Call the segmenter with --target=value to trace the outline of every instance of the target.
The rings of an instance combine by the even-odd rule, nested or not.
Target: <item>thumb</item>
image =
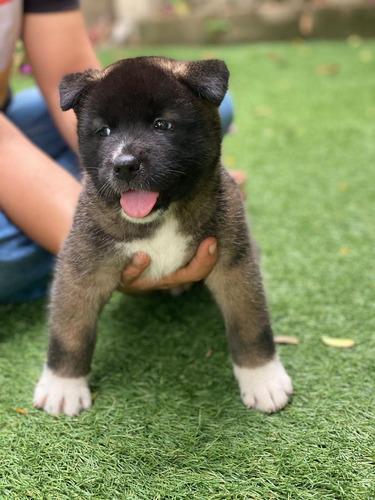
[[[146,268],[147,268],[151,261],[150,257],[147,254],[139,252],[134,255],[132,260],[125,268],[122,273],[121,282],[122,280],[122,286],[125,287],[131,283],[141,275]]]

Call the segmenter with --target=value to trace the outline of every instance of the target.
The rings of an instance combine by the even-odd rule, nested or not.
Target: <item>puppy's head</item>
[[[103,70],[90,70],[65,76],[60,85],[61,106],[64,111],[73,108],[77,116],[80,153],[83,165],[96,187],[99,194],[110,204],[121,203],[124,210],[131,218],[144,217],[153,211],[165,210],[171,202],[192,194],[203,176],[208,176],[216,166],[220,157],[221,131],[218,109],[227,89],[229,73],[224,62],[217,60],[191,62],[155,57],[145,57],[120,61]]]

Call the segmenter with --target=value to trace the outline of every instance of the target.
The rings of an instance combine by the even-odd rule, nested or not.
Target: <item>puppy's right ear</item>
[[[65,111],[75,107],[83,96],[87,93],[93,84],[99,79],[101,72],[100,70],[89,69],[83,72],[68,74],[63,77],[59,86],[60,98],[60,105],[62,110]]]

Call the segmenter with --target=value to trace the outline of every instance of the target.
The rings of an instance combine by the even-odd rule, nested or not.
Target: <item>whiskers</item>
[[[169,170],[171,171],[170,172],[185,176],[190,177],[192,176],[187,172],[181,171],[177,169],[173,168]]]
[[[193,175],[188,172],[173,167],[169,167],[164,170],[159,170],[154,172],[150,172],[147,180],[152,184],[158,184],[160,181],[162,184],[165,180],[169,184],[172,182],[170,181],[176,179],[180,176],[193,178]]]
[[[97,168],[90,167],[86,168],[89,177],[96,177],[94,181],[96,188],[92,199],[96,200],[100,198],[110,202],[121,197],[122,192],[127,189],[147,191],[161,191],[165,189],[169,189],[182,178],[194,178],[195,175],[178,167],[180,166],[167,166],[163,168],[156,169],[148,168],[138,174],[141,174],[122,186],[115,181],[110,175],[106,178],[102,174],[103,183],[98,182],[98,172]],[[95,175],[90,176],[91,172]]]
[[[114,197],[115,192],[112,185],[111,179],[109,179],[105,181],[105,182],[94,195],[94,199],[100,197],[106,199],[110,199]]]

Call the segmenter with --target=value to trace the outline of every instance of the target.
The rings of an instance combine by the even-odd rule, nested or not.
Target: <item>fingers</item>
[[[246,183],[247,179],[247,177],[245,173],[240,171],[229,171],[230,174],[232,178],[233,178],[240,189],[244,187]]]
[[[145,254],[135,254],[141,258],[142,262],[137,266],[134,261],[123,271],[123,283],[120,290],[129,293],[136,293],[148,291],[174,288],[189,283],[199,281],[207,277],[212,270],[217,261],[218,256],[217,249],[217,242],[215,238],[209,237],[202,241],[195,255],[188,265],[172,274],[163,278],[159,281],[154,281],[141,276],[142,272],[146,269],[150,262],[150,258]]]
[[[217,261],[217,243],[215,238],[211,237],[202,241],[198,249],[196,254],[187,266],[177,271],[172,275],[162,280],[165,285],[172,285],[168,287],[179,286],[188,283],[199,281],[206,278],[209,275]]]
[[[149,256],[146,254],[140,252],[135,254],[130,264],[123,270],[121,280],[121,284],[118,290],[125,292],[130,292],[135,291],[132,286],[133,282],[137,280],[150,263],[151,260]]]

